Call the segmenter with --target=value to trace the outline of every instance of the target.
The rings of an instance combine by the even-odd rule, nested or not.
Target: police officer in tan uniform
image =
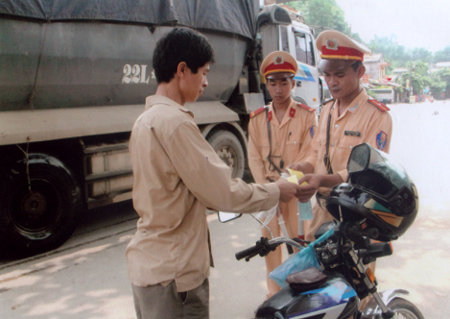
[[[266,85],[272,99],[272,103],[257,110],[250,115],[248,156],[250,169],[254,178],[257,183],[266,183],[278,180],[281,174],[289,164],[303,161],[311,151],[311,142],[317,127],[316,115],[313,109],[303,104],[297,103],[291,96],[291,92],[295,85],[294,77],[298,68],[296,61],[288,52],[275,51],[268,55],[264,60],[261,66],[261,74],[265,75]],[[297,200],[294,199],[287,203],[280,203],[279,207],[283,218],[287,226],[290,237],[297,237],[298,232],[297,209]],[[282,253],[280,247],[266,257],[267,274],[282,263]],[[268,225],[274,236],[280,236],[281,231],[276,218],[272,218]],[[272,279],[268,279],[269,297],[281,289]],[[264,237],[270,237],[269,231],[263,228],[262,232]]]
[[[324,202],[332,187],[346,181],[348,174],[346,167],[349,156],[353,147],[362,143],[367,143],[381,151],[388,152],[392,133],[392,120],[387,107],[369,96],[361,85],[361,79],[365,72],[363,63],[364,54],[371,54],[369,49],[337,31],[329,30],[320,33],[315,44],[321,52],[321,60],[319,67],[334,99],[324,105],[320,116],[318,132],[313,141],[313,151],[304,162],[293,165],[292,168],[311,174],[306,175],[298,182],[302,184],[305,180],[309,185],[302,186],[300,201],[306,201],[317,192],[317,202],[313,209],[314,219],[305,231],[306,240],[314,240],[314,235],[321,225],[333,219],[326,210]]]

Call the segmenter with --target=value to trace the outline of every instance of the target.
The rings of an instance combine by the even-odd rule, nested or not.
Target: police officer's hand
[[[301,184],[299,192],[297,195],[298,200],[301,202],[307,202],[317,191],[320,186],[321,182],[321,175],[317,174],[306,174],[305,176],[301,178],[298,182],[299,186]]]
[[[335,186],[343,182],[339,174],[307,174],[298,181],[298,184],[302,186],[300,186],[300,191],[297,197],[299,201],[303,202],[307,202],[317,191],[321,187],[325,187],[330,188]],[[303,184],[306,182],[305,186]]]
[[[301,163],[296,163],[292,164],[287,167],[288,168],[305,173],[303,174],[313,173],[314,169],[314,167],[310,164],[307,162],[299,162]]]
[[[280,201],[284,202],[288,202],[298,195],[300,190],[300,185],[298,184],[286,181],[284,178],[280,178],[279,180],[275,182],[279,188],[280,190]]]

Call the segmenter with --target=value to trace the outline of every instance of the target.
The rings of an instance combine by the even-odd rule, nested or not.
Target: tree
[[[366,44],[364,42],[358,33],[352,33],[351,36],[351,38],[360,43]]]
[[[439,79],[445,83],[444,98],[450,98],[450,69],[444,69],[437,72],[437,77],[438,75]]]
[[[409,71],[405,73],[404,72],[400,78],[399,83],[400,84],[408,88],[412,88],[411,95],[419,95],[423,94],[423,89],[429,85],[430,81],[427,75],[428,71],[428,64],[422,61],[414,62],[409,61],[407,64]]]
[[[422,48],[416,48],[412,50],[411,55],[411,60],[416,61],[418,61],[431,62],[432,60],[433,55],[432,54],[429,50]]]
[[[438,73],[439,72],[436,72],[431,75],[429,85],[430,91],[433,96],[437,99],[441,99],[446,96],[445,95],[447,84],[446,82],[441,80],[441,78]]]
[[[422,61],[418,61],[414,62],[411,62],[407,63],[407,65],[410,69],[412,68],[414,72],[415,72],[421,76],[427,76],[429,70],[429,66],[426,62]]]
[[[381,37],[375,36],[375,38],[371,40],[369,44],[369,48],[374,52],[381,53],[383,54],[385,60],[393,65],[393,67],[404,67],[407,61],[410,61],[410,56],[406,53],[405,47],[397,44],[397,37],[393,34],[389,37]]]
[[[438,51],[434,54],[434,61],[432,62],[445,62],[450,61],[450,46],[447,46],[444,50]]]
[[[322,31],[328,29],[333,29],[349,35],[350,29],[344,18],[344,12],[338,5],[335,0],[303,0],[299,1],[288,2],[285,4],[301,12],[307,24],[315,29],[317,34]]]

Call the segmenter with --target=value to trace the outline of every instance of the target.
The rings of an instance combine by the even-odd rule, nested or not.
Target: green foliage
[[[409,71],[405,73],[403,73],[398,82],[400,84],[408,88],[412,88],[412,94],[416,95],[417,94],[423,94],[423,90],[430,82],[427,76],[428,68],[428,64],[422,61],[414,62],[409,61],[407,64]]]
[[[443,92],[445,95],[447,84],[446,82],[441,80],[440,77],[435,74],[434,74],[430,77],[430,81],[429,85],[430,91],[433,96],[438,99],[442,98]]]
[[[450,61],[450,46],[447,46],[444,50],[438,51],[434,54],[434,62],[443,62]]]
[[[360,37],[358,33],[353,33],[351,34],[351,38],[352,38],[358,42],[360,43],[364,43],[364,42],[361,37]]]
[[[416,48],[412,50],[406,50],[404,46],[397,44],[397,38],[394,34],[389,37],[376,37],[369,42],[369,47],[373,52],[382,53],[384,57],[385,61],[389,62],[393,67],[405,67],[408,61],[417,61],[432,62],[433,57],[432,53],[428,50],[421,48]]]
[[[406,66],[411,70],[421,76],[426,76],[428,72],[429,68],[429,65],[426,63],[422,61],[420,61],[414,62],[410,61],[406,63]]]
[[[438,72],[429,73],[428,64],[422,61],[414,62],[409,61],[407,64],[409,71],[403,74],[397,82],[407,88],[412,88],[411,94],[423,94],[423,90],[428,87],[432,95],[437,99],[450,98],[450,69],[445,69],[437,71]]]
[[[316,30],[316,35],[320,32],[327,29],[332,29],[340,31],[344,33],[349,34],[350,29],[344,18],[344,13],[335,0],[303,0],[297,1],[288,2],[285,4],[301,12],[307,24]]]
[[[450,69],[445,69],[432,73],[431,78],[430,85],[430,91],[432,91],[434,96],[437,98],[450,98]]]
[[[411,51],[411,60],[413,61],[417,61],[432,62],[432,57],[433,57],[432,53],[428,50],[423,48],[416,48]]]

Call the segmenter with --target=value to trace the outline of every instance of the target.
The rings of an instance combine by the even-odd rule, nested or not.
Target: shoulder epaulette
[[[297,107],[298,106],[310,112],[315,112],[315,109],[312,108],[306,105],[301,103],[297,103]]]
[[[381,112],[385,112],[390,110],[386,105],[382,103],[375,99],[371,98],[369,98],[368,101],[370,103],[378,108]]]
[[[253,117],[264,112],[266,107],[265,106],[260,108],[259,108],[256,110],[250,113],[250,118],[254,118]]]

